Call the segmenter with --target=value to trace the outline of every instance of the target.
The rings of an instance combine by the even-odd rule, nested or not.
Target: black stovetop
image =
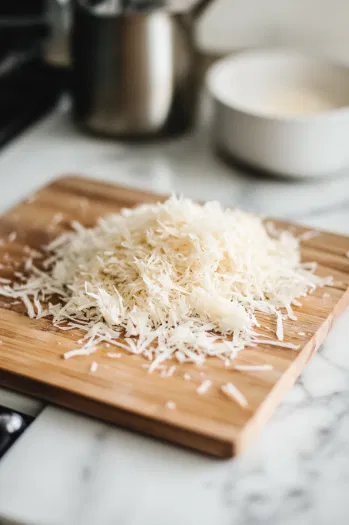
[[[2,147],[30,125],[52,109],[62,90],[57,88],[61,78],[57,72],[49,70],[50,69],[39,61],[34,62],[27,64],[5,78],[0,79],[0,147]]]
[[[45,7],[48,3],[43,0],[1,0],[0,5],[0,147],[5,144],[51,109],[64,88],[66,72],[52,67],[45,63],[43,56],[44,42],[49,36],[50,31],[45,12]]]

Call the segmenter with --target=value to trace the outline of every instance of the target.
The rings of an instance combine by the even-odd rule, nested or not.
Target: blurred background
[[[70,85],[68,35],[71,24],[71,14],[72,0],[2,0],[0,4],[0,144],[4,144],[19,131],[32,122],[54,105],[60,93]],[[349,38],[348,33],[349,3],[345,0],[242,0],[217,0],[212,2],[199,20],[195,31],[199,48],[209,55],[214,57],[248,48],[287,46],[293,48],[313,51],[349,64]],[[171,0],[172,5],[179,4],[184,11],[194,0]],[[136,1],[129,0],[129,4],[137,5]]]
[[[349,38],[348,34],[349,4],[347,0],[218,0],[210,8],[199,26],[198,37],[201,45],[207,49],[214,49],[223,51],[248,47],[273,46],[283,45],[317,51],[338,59],[347,64],[349,63]]]

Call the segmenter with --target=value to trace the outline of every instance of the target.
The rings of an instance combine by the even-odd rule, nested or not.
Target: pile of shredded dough
[[[223,209],[217,201],[200,205],[188,199],[172,197],[167,202],[140,206],[133,209],[123,209],[121,213],[99,219],[96,227],[87,229],[76,223],[72,223],[73,231],[61,235],[46,248],[47,256],[43,271],[33,266],[26,283],[1,285],[0,294],[24,301],[30,317],[52,317],[54,325],[66,330],[79,328],[87,332],[79,342],[79,347],[65,354],[66,358],[95,352],[99,343],[106,342],[136,354],[141,354],[150,361],[149,371],[158,368],[161,362],[175,357],[179,362],[193,362],[201,365],[207,356],[216,356],[225,360],[233,360],[245,346],[266,343],[291,348],[296,346],[283,341],[283,320],[287,317],[294,319],[292,305],[299,305],[298,299],[316,288],[331,282],[314,275],[316,265],[300,263],[299,240],[288,232],[280,232],[272,237],[259,217],[237,210]],[[276,338],[262,338],[258,333],[258,322],[256,316],[259,312],[275,317],[277,321]]]

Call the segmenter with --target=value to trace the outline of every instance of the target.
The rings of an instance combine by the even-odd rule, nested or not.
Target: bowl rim
[[[266,57],[268,58],[277,57],[287,60],[287,58],[296,58],[309,60],[325,66],[335,67],[340,72],[347,74],[349,83],[349,67],[340,62],[322,55],[310,52],[301,51],[295,48],[277,47],[275,48],[256,48],[239,51],[233,54],[228,55],[217,61],[208,69],[205,79],[205,86],[215,102],[218,102],[227,108],[242,114],[272,122],[297,123],[302,123],[319,120],[319,119],[348,116],[349,112],[349,91],[348,94],[348,104],[337,108],[320,111],[314,113],[291,115],[281,115],[269,114],[257,109],[256,110],[240,104],[236,99],[229,102],[221,96],[217,89],[217,79],[218,75],[222,70],[226,70],[242,60],[247,60]]]

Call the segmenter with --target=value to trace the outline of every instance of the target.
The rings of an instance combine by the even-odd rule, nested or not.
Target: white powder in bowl
[[[298,89],[296,90],[288,90],[273,94],[262,106],[263,113],[278,116],[291,116],[313,114],[320,113],[333,110],[340,107],[341,105],[338,101],[331,99],[324,93],[315,90],[305,89]]]

